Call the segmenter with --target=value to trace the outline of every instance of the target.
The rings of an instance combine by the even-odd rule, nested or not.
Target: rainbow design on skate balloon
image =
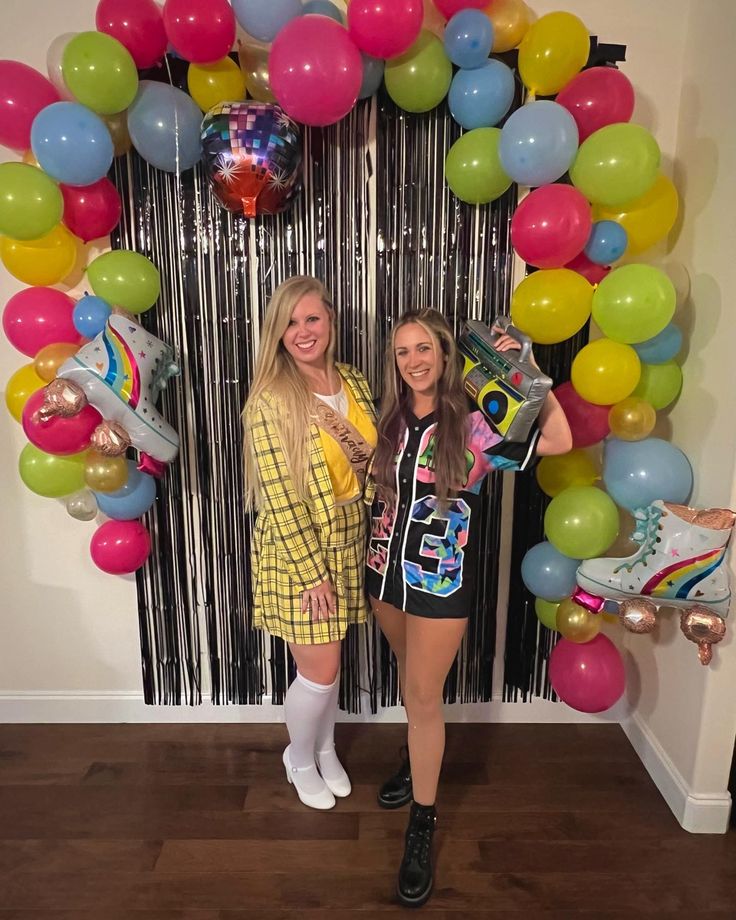
[[[101,343],[105,350],[108,364],[103,380],[122,400],[133,408],[137,407],[140,395],[140,373],[136,359],[129,345],[120,333],[114,328],[108,325],[101,335]]]

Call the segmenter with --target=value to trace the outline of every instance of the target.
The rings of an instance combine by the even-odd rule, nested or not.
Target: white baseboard
[[[263,706],[213,705],[208,699],[200,706],[149,706],[144,703],[142,694],[134,691],[99,692],[65,691],[42,692],[0,692],[0,723],[243,723],[283,723],[283,707],[271,705],[267,700]],[[528,703],[507,703],[497,700],[486,703],[460,704],[445,707],[447,722],[488,723],[595,723],[619,721],[613,714],[593,716],[575,711],[563,704],[536,698]],[[388,707],[373,715],[366,701],[360,714],[340,713],[339,721],[374,723],[404,722],[405,718],[403,707]]]
[[[721,834],[728,832],[732,800],[729,792],[706,794],[693,793],[677,768],[650,729],[636,713],[632,713],[628,718],[622,721],[622,726],[628,738],[657,787],[681,826],[690,833]]]

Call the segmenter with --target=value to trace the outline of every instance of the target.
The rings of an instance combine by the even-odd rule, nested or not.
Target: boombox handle
[[[531,357],[532,343],[531,339],[512,325],[510,316],[497,315],[494,319],[491,325],[492,339],[492,345],[499,338],[501,334],[506,334],[517,340],[521,346],[520,361],[526,361]],[[494,329],[500,329],[501,333],[496,333]]]

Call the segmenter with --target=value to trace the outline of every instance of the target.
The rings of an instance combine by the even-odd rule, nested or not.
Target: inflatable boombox
[[[526,439],[552,385],[552,380],[530,362],[531,340],[510,324],[509,317],[497,317],[492,324],[521,343],[521,350],[497,351],[493,346],[502,333],[494,333],[489,327],[478,321],[469,321],[465,324],[458,344],[465,363],[463,375],[466,392],[478,406],[495,429],[507,441],[518,442]]]

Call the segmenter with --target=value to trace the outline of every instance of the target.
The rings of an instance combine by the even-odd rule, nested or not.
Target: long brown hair
[[[274,420],[286,460],[287,469],[299,498],[306,500],[308,496],[309,450],[312,393],[282,341],[293,312],[300,300],[307,295],[318,294],[331,317],[331,335],[325,358],[328,369],[334,365],[335,343],[335,317],[331,297],[322,282],[310,276],[294,276],[278,285],[267,308],[262,328],[253,381],[242,415],[244,426],[244,457],[246,506],[258,508],[260,503],[256,462],[249,437],[251,418],[265,394],[277,397],[280,412]]]
[[[406,312],[394,326],[386,355],[383,393],[378,430],[378,442],[373,463],[373,475],[381,496],[392,502],[395,498],[394,475],[395,455],[406,427],[406,410],[410,408],[410,389],[400,375],[395,356],[395,341],[399,328],[414,323],[420,325],[428,334],[435,348],[435,354],[441,353],[444,357],[444,369],[438,381],[435,414],[437,422],[434,437],[434,449],[431,463],[435,478],[437,494],[441,504],[445,504],[451,493],[462,487],[467,477],[466,453],[468,405],[462,382],[462,363],[451,330],[444,317],[435,309],[426,309],[419,312]]]

